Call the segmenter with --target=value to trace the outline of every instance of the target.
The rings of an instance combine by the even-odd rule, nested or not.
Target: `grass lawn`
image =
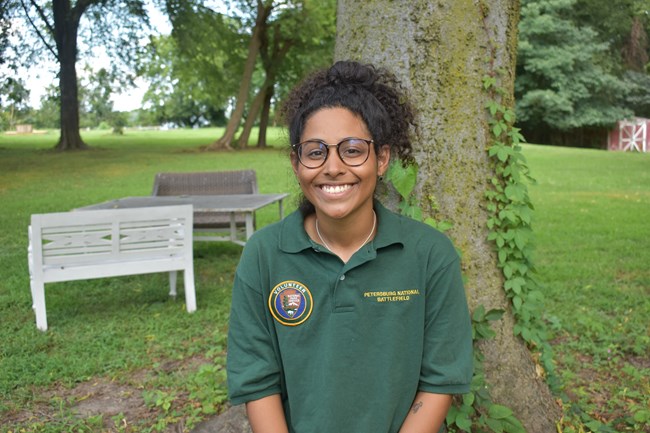
[[[568,396],[567,410],[578,415],[585,413],[612,427],[612,431],[650,432],[650,155],[542,146],[527,146],[525,152],[538,184],[530,188],[532,200],[536,207],[535,231],[538,245],[535,260],[546,297],[546,317],[553,330],[553,343],[558,372],[563,382],[563,392]]]
[[[219,170],[252,168],[257,171],[260,192],[298,192],[285,151],[278,148],[287,139],[276,129],[269,148],[206,153],[199,149],[221,135],[216,128],[187,131],[127,131],[123,137],[95,131],[82,134],[93,150],[61,154],[50,151],[59,136],[55,133],[39,136],[0,136],[0,315],[0,420],[0,432],[163,431],[167,428],[189,428],[220,409],[225,400],[224,354],[231,279],[242,248],[229,243],[199,242],[194,249],[198,312],[186,314],[181,294],[176,301],[168,298],[167,275],[158,274],[47,284],[46,294],[49,331],[37,332],[32,311],[26,253],[29,214],[60,211],[124,196],[150,194],[155,172]],[[529,188],[536,207],[537,248],[535,258],[546,299],[546,317],[551,327],[566,417],[561,426],[564,432],[579,431],[581,419],[595,429],[594,419],[602,423],[604,431],[649,431],[650,353],[650,156],[528,145],[525,151],[538,184]],[[272,206],[257,213],[258,227],[276,220],[278,209]],[[295,201],[288,199],[286,212],[293,210]]]

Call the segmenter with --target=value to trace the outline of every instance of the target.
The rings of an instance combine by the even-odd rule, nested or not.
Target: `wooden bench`
[[[182,270],[184,274],[184,289],[187,312],[196,311],[193,263],[193,241],[192,226],[193,208],[190,204],[149,208],[95,210],[32,215],[29,230],[28,256],[30,275],[30,283],[37,328],[43,331],[47,329],[44,283],[161,272],[169,272],[170,296],[176,296],[177,271]]]
[[[210,195],[258,194],[258,188],[255,170],[237,170],[235,171],[198,172],[166,173],[157,173],[154,180],[152,195],[159,196]],[[230,215],[226,213],[212,212],[194,212],[194,231],[200,233],[213,233],[230,229]],[[246,229],[246,218],[245,213],[235,214],[235,224],[238,229]],[[222,239],[213,236],[195,236],[194,240],[209,240]]]

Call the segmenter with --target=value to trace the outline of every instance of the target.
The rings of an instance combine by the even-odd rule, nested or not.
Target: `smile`
[[[344,192],[352,188],[352,184],[346,184],[344,185],[322,185],[321,188],[324,192],[332,194],[336,194]]]

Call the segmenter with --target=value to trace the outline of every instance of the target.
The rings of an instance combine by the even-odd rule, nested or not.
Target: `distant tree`
[[[309,71],[331,64],[333,54],[336,31],[336,0],[323,0],[318,2],[304,2],[295,8],[281,9],[276,16],[272,16],[265,32],[261,33],[260,56],[264,79],[255,97],[250,105],[243,129],[238,139],[239,147],[246,147],[254,123],[259,119],[259,133],[257,143],[257,147],[266,147],[266,129],[270,118],[271,102],[275,95],[277,86],[279,91],[277,96],[281,97],[285,93],[285,89],[292,86]],[[278,86],[281,82],[283,87]]]
[[[19,4],[21,12],[20,17],[28,22],[42,44],[42,48],[53,56],[59,66],[58,76],[61,102],[60,107],[60,120],[61,134],[55,149],[62,150],[84,149],[88,146],[83,142],[79,133],[79,114],[78,83],[76,65],[79,56],[78,43],[78,36],[82,35],[87,46],[102,45],[114,60],[115,66],[120,62],[129,63],[136,58],[132,53],[138,49],[138,41],[142,33],[142,25],[148,23],[144,0],[7,0],[13,5]]]
[[[40,108],[34,112],[34,125],[36,128],[47,129],[54,129],[59,127],[60,123],[60,98],[58,85],[50,85],[45,89],[45,93],[40,100]]]
[[[87,65],[88,79],[84,80],[82,88],[80,91],[80,102],[81,120],[80,125],[83,127],[96,127],[102,122],[112,123],[113,115],[113,103],[111,99],[113,92],[113,78],[110,72],[103,68],[95,72]]]
[[[6,64],[6,57],[5,53],[9,45],[9,39],[10,33],[12,29],[10,15],[11,17],[11,12],[10,8],[17,6],[9,0],[0,0],[0,65]]]
[[[517,101],[516,108],[518,122],[529,140],[547,142],[555,141],[562,137],[569,137],[569,144],[578,145],[582,135],[594,130],[611,127],[617,121],[633,114],[631,110],[625,107],[624,100],[629,87],[621,80],[607,70],[598,59],[606,56],[608,44],[599,41],[598,34],[590,27],[577,25],[571,18],[576,0],[524,0],[522,4],[519,38],[515,93]]]
[[[609,43],[609,52],[607,57],[600,57],[599,61],[606,62],[613,73],[623,80],[628,88],[624,103],[626,107],[634,111],[635,116],[650,117],[650,43],[648,34],[650,33],[650,0],[577,0],[573,9],[575,20],[579,26],[589,26],[597,31],[599,41]]]
[[[628,87],[628,91],[626,99],[626,106],[633,110],[635,115],[639,117],[650,118],[650,75],[646,73],[631,71],[627,71],[623,77]]]
[[[252,18],[251,29],[251,35],[248,46],[248,50],[242,74],[234,108],[229,118],[224,134],[207,148],[210,149],[231,148],[236,132],[239,127],[244,114],[246,103],[248,99],[253,75],[262,41],[262,34],[267,31],[269,17],[277,5],[273,0],[251,0],[249,1],[242,1],[239,9]]]
[[[172,123],[179,126],[198,126],[208,124],[225,124],[225,107],[232,92],[230,89],[225,89],[223,84],[232,79],[218,79],[225,73],[220,68],[220,52],[203,47],[203,54],[195,56],[181,51],[175,38],[171,36],[161,36],[152,39],[147,60],[143,62],[145,66],[144,73],[149,79],[150,85],[144,96],[143,101],[146,108],[152,115],[152,121],[157,124]]]
[[[576,0],[572,15],[579,26],[588,26],[597,31],[599,40],[608,43],[611,55],[609,57],[613,62],[615,68],[631,69],[637,72],[643,72],[648,64],[650,53],[650,47],[648,43],[648,34],[650,30],[650,0]]]
[[[25,82],[20,79],[9,78],[0,83],[0,130],[14,128],[16,124],[21,122],[26,117],[30,110],[29,103],[29,98],[30,92],[25,86]]]
[[[203,5],[203,1],[185,0],[167,0],[166,7],[173,27],[171,36],[153,39],[146,61],[146,74],[153,82],[145,96],[145,101],[155,113],[158,119],[183,125],[225,124],[225,111],[238,89],[246,53],[245,47],[248,42],[248,36],[244,33],[239,19],[225,15]]]

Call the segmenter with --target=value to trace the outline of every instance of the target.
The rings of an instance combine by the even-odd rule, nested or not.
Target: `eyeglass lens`
[[[336,146],[341,160],[346,164],[350,166],[357,166],[362,164],[368,159],[370,142],[362,139],[350,138],[339,142]],[[329,152],[329,147],[332,146],[320,141],[307,141],[300,144],[298,155],[302,163],[309,168],[317,168],[324,164]]]

